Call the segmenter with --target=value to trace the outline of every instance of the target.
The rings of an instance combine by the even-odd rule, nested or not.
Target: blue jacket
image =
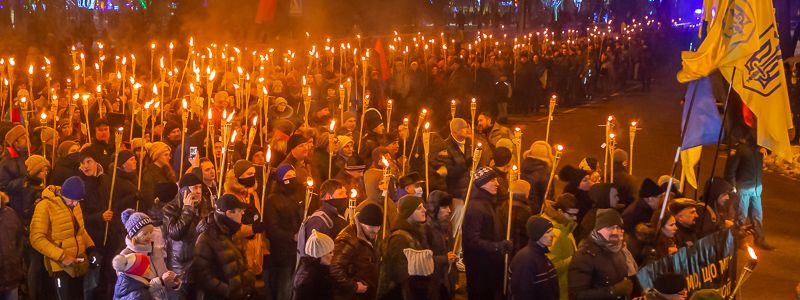
[[[510,265],[510,279],[509,283],[512,299],[531,299],[554,300],[559,299],[559,284],[556,270],[550,260],[546,257],[547,249],[540,246],[534,241],[529,241],[528,245],[520,250],[514,257]]]
[[[128,275],[124,274],[119,274],[116,281],[113,299],[116,300],[149,300],[154,299],[150,293],[149,288],[147,284]]]

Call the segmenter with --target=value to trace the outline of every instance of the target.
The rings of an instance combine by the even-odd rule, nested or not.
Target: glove
[[[612,286],[610,292],[612,296],[619,297],[624,297],[628,296],[632,293],[633,287],[633,283],[627,278],[625,278],[625,279],[617,283]]]
[[[254,233],[262,233],[266,231],[266,223],[259,219],[259,220],[254,221],[253,225],[252,225]]]
[[[513,250],[513,243],[509,240],[506,240],[499,242],[498,250],[503,254],[511,253]]]

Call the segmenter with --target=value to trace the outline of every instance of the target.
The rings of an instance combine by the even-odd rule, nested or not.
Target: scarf
[[[624,240],[614,241],[610,241],[606,239],[596,230],[592,230],[590,234],[590,238],[598,245],[603,248],[613,253],[622,253],[625,261],[627,272],[626,276],[632,276],[637,273],[638,267],[633,257],[633,256],[625,246]]]

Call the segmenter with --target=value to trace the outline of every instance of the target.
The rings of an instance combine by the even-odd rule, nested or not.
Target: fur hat
[[[645,178],[640,188],[639,194],[639,198],[645,198],[657,196],[661,194],[662,193],[661,189],[653,180],[649,178]]]
[[[612,208],[606,209],[598,209],[596,216],[594,230],[598,230],[609,227],[616,226],[622,226],[623,222],[622,218],[618,211]]]
[[[527,196],[530,194],[531,188],[531,184],[524,180],[515,180],[511,185],[512,193],[514,195],[518,195]]]
[[[40,134],[41,141],[44,143],[51,143],[51,142],[57,135],[57,134],[56,130],[50,127],[45,127],[41,129]]]
[[[408,262],[408,276],[429,276],[433,273],[434,269],[433,252],[429,249],[421,250],[417,250],[410,248],[406,248],[402,250]]]
[[[305,248],[305,253],[310,256],[316,258],[320,258],[324,256],[333,251],[334,247],[334,242],[332,238],[327,235],[323,233],[319,232],[314,228],[306,241]]]
[[[546,162],[548,166],[552,166],[554,158],[552,152],[552,148],[547,142],[539,140],[534,142],[531,146],[529,150],[525,152],[524,157],[528,157]]]
[[[629,155],[628,154],[625,150],[621,149],[615,149],[613,153],[613,162],[616,163],[620,163],[628,160],[629,159]]]
[[[141,229],[148,225],[152,225],[152,221],[150,217],[144,213],[136,212],[134,209],[128,208],[121,213],[121,217],[122,223],[127,233],[127,237],[130,238],[134,237]]]
[[[365,225],[374,226],[381,226],[382,224],[383,213],[381,208],[375,204],[367,204],[358,212],[357,217],[358,222]]]
[[[25,127],[21,125],[17,125],[13,127],[6,133],[4,141],[6,145],[11,145],[18,139],[23,137],[26,133]]]
[[[481,167],[475,172],[474,177],[474,184],[476,187],[480,187],[497,177],[497,176],[496,172],[492,169],[488,167]]]
[[[66,198],[73,200],[83,200],[85,193],[85,187],[83,181],[79,176],[73,176],[66,179],[63,183],[61,189],[61,195]]]
[[[537,241],[551,228],[553,228],[553,224],[548,220],[539,216],[532,216],[527,220],[526,227],[526,231],[530,240],[533,241]]]
[[[62,157],[67,155],[70,148],[71,148],[76,145],[78,145],[77,143],[73,141],[68,140],[66,141],[61,142],[57,148],[57,153],[58,157]]]
[[[37,174],[41,171],[46,167],[50,167],[49,161],[40,155],[31,155],[24,162],[29,175],[33,176]]]
[[[171,149],[166,143],[160,142],[153,142],[147,150],[149,152],[151,160],[155,161],[157,159],[164,153],[171,151]]]

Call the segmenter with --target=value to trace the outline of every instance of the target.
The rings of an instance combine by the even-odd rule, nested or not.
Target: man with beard
[[[546,255],[555,238],[553,224],[547,219],[537,216],[532,216],[527,220],[526,227],[527,234],[529,238],[527,244],[516,254],[511,262],[509,271],[510,275],[509,288],[512,299],[534,299],[559,300],[559,284],[555,267]]]
[[[4,142],[6,146],[2,160],[0,160],[0,189],[8,195],[11,200],[9,206],[15,210],[19,214],[23,211],[22,202],[25,182],[28,175],[25,162],[28,157],[28,135],[26,129],[21,125],[16,125],[7,132],[5,136]]]
[[[504,254],[510,253],[513,249],[513,242],[503,239],[501,221],[494,209],[499,184],[495,173],[491,168],[483,167],[474,172],[474,184],[469,205],[466,209],[463,224],[463,249],[467,283],[468,299],[499,299],[503,291],[504,261]]]
[[[569,295],[575,299],[617,299],[629,297],[633,289],[633,283],[628,277],[635,275],[638,269],[633,257],[624,245],[624,235],[623,222],[619,213],[613,209],[602,209],[597,212],[595,225],[588,237],[580,242],[578,250],[574,256],[569,269],[568,279],[569,283]]]
[[[375,247],[378,234],[381,228],[383,214],[380,207],[374,204],[367,204],[356,216],[355,221],[340,232],[335,241],[333,260],[331,264],[331,276],[335,284],[333,299],[340,300],[347,300],[356,299],[360,300],[375,299],[377,288],[379,272],[379,261]]]
[[[180,177],[184,170],[192,164],[188,161],[189,145],[188,136],[186,136],[186,142],[182,145],[182,129],[180,121],[169,120],[165,125],[163,133],[165,139],[162,141],[172,148],[171,166],[174,172]],[[180,152],[181,146],[184,146],[184,151]],[[181,169],[181,160],[183,160],[183,169]],[[182,153],[184,156],[180,157]]]
[[[100,119],[95,123],[94,130],[94,137],[88,149],[96,153],[96,161],[104,168],[108,167],[113,161],[113,155],[115,152],[115,145],[109,141],[111,137],[109,123],[106,119]]]
[[[697,210],[698,203],[692,199],[684,198],[679,198],[668,204],[668,208],[675,218],[678,229],[677,233],[675,235],[675,242],[678,248],[686,246],[688,247],[692,246],[697,239],[697,235],[696,222],[699,217]]]
[[[455,294],[455,285],[457,281],[458,273],[456,268],[449,267],[458,257],[452,252],[453,244],[451,215],[452,217],[452,196],[440,190],[433,190],[429,196],[426,205],[426,211],[428,215],[428,221],[424,223],[426,238],[428,245],[434,256],[434,276],[445,286],[447,294],[452,298]]]
[[[285,165],[291,166],[300,182],[305,182],[311,175],[311,165],[308,160],[314,147],[313,138],[308,138],[300,134],[295,134],[290,136],[288,141],[286,150],[287,152],[286,158],[280,163],[279,167]],[[302,198],[304,190],[300,189],[295,196],[299,194]]]
[[[276,183],[274,189],[267,199],[265,205],[266,233],[270,241],[270,253],[265,262],[269,291],[273,294],[271,299],[287,299],[291,298],[292,281],[297,255],[296,247],[297,243],[297,235],[302,219],[302,204],[303,198],[297,198],[297,191],[304,189],[303,185],[296,177],[296,171],[289,165],[281,165],[276,172]]]
[[[402,285],[409,276],[408,263],[407,259],[404,253],[404,249],[410,248],[416,250],[429,249],[423,231],[423,225],[427,220],[425,207],[422,199],[413,195],[406,195],[398,201],[398,214],[395,220],[391,235],[386,238],[384,245],[383,258],[378,289],[378,299],[402,299]]]
[[[306,239],[310,236],[313,230],[323,233],[329,236],[337,236],[342,229],[347,226],[347,222],[344,216],[348,205],[347,191],[342,182],[334,179],[326,181],[320,186],[320,194],[321,206],[317,210],[310,214],[301,226],[300,233],[304,235],[297,238],[298,252],[302,256],[307,256],[304,251]]]
[[[512,131],[508,128],[497,123],[494,119],[489,113],[485,112],[481,112],[478,117],[477,120],[476,128],[481,135],[481,138],[493,147],[496,147],[498,141],[504,138],[508,139],[512,139]]]

